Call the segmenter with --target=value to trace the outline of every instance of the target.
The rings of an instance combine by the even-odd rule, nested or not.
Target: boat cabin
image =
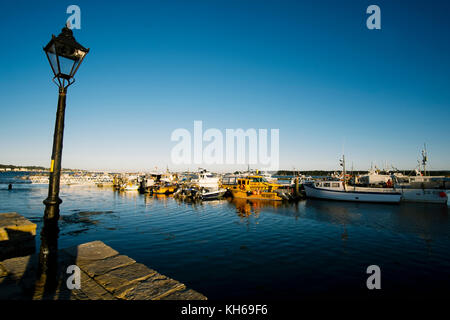
[[[344,188],[343,181],[317,181],[313,184],[316,188],[334,190],[344,190]]]

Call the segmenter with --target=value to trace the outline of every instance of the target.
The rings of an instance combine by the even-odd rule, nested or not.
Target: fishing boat
[[[278,190],[281,186],[281,185],[268,182],[266,179],[259,175],[249,175],[251,176],[242,177],[237,179],[237,184],[230,188],[231,193],[234,198],[242,199],[255,200],[275,200],[277,201],[286,200],[289,198],[283,192]]]
[[[269,200],[280,201],[284,200],[277,192],[261,191],[245,191],[236,189],[232,189],[234,190],[231,190],[232,194],[233,197],[238,199],[257,200]]]
[[[402,194],[394,189],[390,188],[372,188],[364,187],[348,186],[342,181],[325,181],[317,181],[313,183],[308,183],[304,184],[306,196],[310,198],[317,198],[331,200],[366,202],[400,203]]]
[[[216,176],[210,172],[206,170],[201,170],[198,174],[197,178],[195,178],[191,180],[192,183],[200,188],[204,188],[210,190],[218,190],[219,188],[219,177]]]
[[[171,194],[175,192],[177,187],[174,185],[159,185],[161,186],[157,186],[153,189],[153,193],[156,194]]]
[[[307,197],[331,200],[345,201],[368,202],[399,203],[401,199],[401,193],[392,188],[373,188],[367,187],[347,186],[347,178],[345,167],[345,154],[339,162],[342,167],[342,179],[338,180],[318,180],[314,182],[304,184],[305,193]]]
[[[431,176],[427,175],[426,166],[428,161],[428,157],[426,149],[426,145],[424,145],[424,149],[422,151],[422,159],[419,163],[418,167],[415,168],[415,175],[411,176],[397,175],[393,175],[392,178],[395,188],[402,193],[402,201],[407,202],[417,202],[443,204],[448,203],[448,195],[446,191],[450,183],[450,179],[444,176]],[[422,165],[423,167],[423,173],[422,170]]]

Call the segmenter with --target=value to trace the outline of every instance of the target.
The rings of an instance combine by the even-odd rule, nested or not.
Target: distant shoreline
[[[33,173],[49,174],[49,168],[42,167],[36,166],[27,166],[5,165],[0,164],[0,173],[10,173],[17,172],[30,173],[35,172]],[[339,170],[279,170],[271,172],[273,175],[284,176],[294,176],[300,173],[300,174],[310,176],[327,176]],[[427,170],[427,175],[434,176],[445,176],[450,177],[450,170]],[[64,169],[61,171],[65,173],[78,172],[91,173],[98,172],[102,172],[102,170],[71,169]],[[368,170],[356,170],[352,171],[349,171],[346,173],[359,175],[368,173]],[[394,172],[400,172],[406,175],[415,175],[415,171],[410,169],[408,170],[397,170]],[[147,171],[145,170],[131,170],[125,172],[130,173],[138,173],[136,172],[144,173]],[[117,171],[103,170],[113,174],[115,173],[120,173]],[[384,170],[380,170],[380,173],[386,172]],[[177,170],[172,172],[178,172]],[[231,170],[230,173],[234,173]]]

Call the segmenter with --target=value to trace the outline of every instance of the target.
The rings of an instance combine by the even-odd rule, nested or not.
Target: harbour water
[[[157,197],[131,192],[117,192],[111,188],[91,186],[62,186],[62,195],[59,247],[66,247],[94,240],[101,240],[121,253],[186,284],[213,299],[295,300],[301,298],[342,297],[346,296],[363,297],[374,293],[366,288],[367,266],[376,264],[381,268],[381,295],[396,297],[412,296],[425,298],[450,294],[450,210],[444,205],[405,203],[392,205],[361,203],[346,203],[308,199],[292,204],[222,200],[195,204],[180,203],[168,196]],[[0,212],[16,211],[38,225],[38,234],[41,228],[44,208],[42,201],[46,198],[48,185],[15,184],[9,191],[6,184],[0,184]],[[39,249],[39,236],[35,243]]]

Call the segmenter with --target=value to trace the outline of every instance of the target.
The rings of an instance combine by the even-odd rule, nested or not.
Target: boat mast
[[[344,190],[346,190],[346,176],[345,161],[345,155],[343,154],[341,162],[341,166],[343,167],[343,175],[344,183],[343,181]]]
[[[346,185],[346,174],[345,159],[345,155],[343,155],[343,168],[344,184],[344,189]]]
[[[424,149],[422,151],[422,163],[424,172],[424,176],[426,176],[426,163],[428,159],[427,154],[426,148],[426,144],[424,142]]]

